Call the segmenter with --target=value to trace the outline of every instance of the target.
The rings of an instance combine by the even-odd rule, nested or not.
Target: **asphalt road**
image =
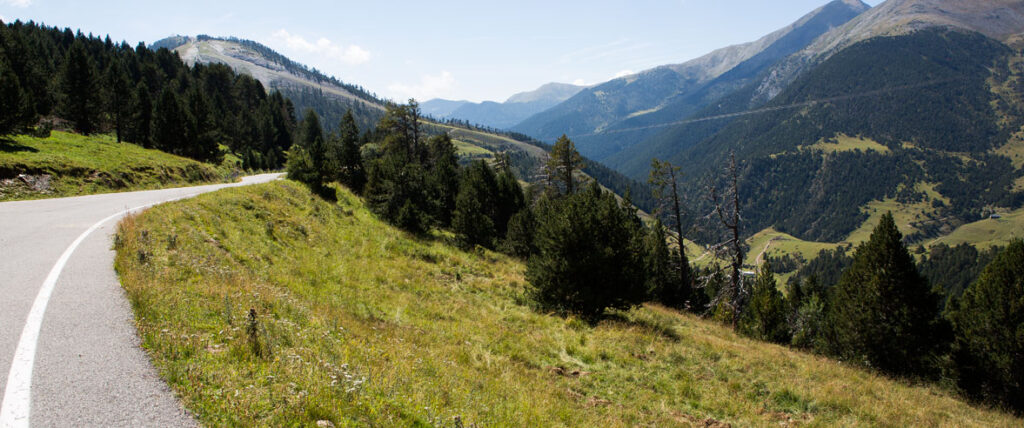
[[[278,173],[246,177],[240,183],[65,198],[0,203],[0,401],[0,428],[34,426],[133,426],[175,427],[197,425],[153,369],[134,328],[132,311],[113,269],[112,237],[118,221],[127,210],[234,186],[265,182],[278,178]]]

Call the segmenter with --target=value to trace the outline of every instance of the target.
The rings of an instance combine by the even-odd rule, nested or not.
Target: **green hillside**
[[[283,181],[217,192],[161,206],[124,221],[117,235],[117,269],[134,308],[141,338],[160,373],[202,423],[211,426],[311,426],[325,420],[339,426],[775,426],[1019,426],[1022,421],[1005,414],[968,405],[939,388],[897,382],[820,357],[738,337],[730,328],[652,305],[615,315],[595,325],[535,311],[525,298],[524,264],[494,252],[456,250],[445,233],[416,239],[381,222],[356,197],[341,189],[337,203],[324,202],[296,183]]]
[[[62,132],[53,132],[49,138],[39,138],[23,135],[0,140],[0,201],[9,200],[72,196],[101,193],[153,189],[230,181],[240,173],[231,166],[232,160],[224,160],[224,166],[218,167],[152,149],[146,149],[131,143],[117,143],[113,137],[104,135],[84,136]],[[22,174],[27,175],[26,180],[18,178]],[[42,183],[48,180],[48,185]]]
[[[701,188],[709,184],[734,150],[742,165],[741,192],[749,232],[771,227],[804,240],[838,242],[863,225],[870,215],[864,209],[874,201],[895,201],[905,205],[928,203],[912,241],[933,238],[985,216],[993,209],[1013,210],[1024,205],[1024,194],[1017,183],[1024,174],[1018,167],[1019,145],[1011,136],[1021,127],[1023,115],[1019,99],[1020,77],[1019,54],[996,41],[977,34],[935,29],[919,31],[908,36],[874,38],[843,50],[803,76],[756,113],[682,125],[644,144],[647,155],[670,159],[688,172],[690,187]],[[742,90],[701,114],[713,115],[745,110]],[[697,198],[697,212],[708,212],[707,202]],[[920,189],[921,183],[930,183],[930,193]]]

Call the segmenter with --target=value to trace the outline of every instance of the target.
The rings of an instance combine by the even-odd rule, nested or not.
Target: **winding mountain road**
[[[160,379],[142,348],[133,324],[133,313],[113,268],[112,235],[120,218],[130,211],[227,187],[267,182],[280,177],[280,173],[246,177],[239,183],[53,199],[0,203],[0,398],[0,428],[38,426],[157,426],[161,427],[196,426],[195,422]]]

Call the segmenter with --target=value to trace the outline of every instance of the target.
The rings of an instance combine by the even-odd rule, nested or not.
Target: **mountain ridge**
[[[577,146],[583,154],[602,161],[651,135],[653,130],[605,137],[599,135],[602,131],[649,126],[676,121],[698,110],[714,99],[739,87],[777,61],[811,43],[820,35],[854,18],[870,8],[862,2],[835,0],[812,11],[796,21],[753,42],[722,48],[682,64],[664,65],[588,88],[566,101],[515,126],[513,130],[544,140],[551,140],[564,133],[577,140]]]
[[[506,129],[535,114],[539,113],[564,101],[585,88],[582,86],[553,82],[544,85],[534,90],[514,94],[503,102],[485,101],[477,103],[463,100],[457,101],[442,99],[432,99],[422,103],[421,107],[425,113],[440,119],[455,119],[499,129]]]

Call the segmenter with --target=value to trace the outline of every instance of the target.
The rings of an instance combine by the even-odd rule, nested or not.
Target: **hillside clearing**
[[[152,149],[146,149],[131,143],[118,143],[109,135],[84,136],[70,133],[54,131],[50,137],[42,138],[20,135],[0,142],[0,201],[72,196],[123,191],[130,191],[221,182],[227,181],[237,174],[226,162],[222,167],[217,167]],[[37,181],[49,179],[49,184]],[[29,176],[20,180],[22,174]]]
[[[256,425],[282,426],[311,425],[325,419],[339,426],[475,425],[480,426],[706,426],[719,422],[743,426],[805,425],[810,426],[1019,426],[1022,421],[999,412],[972,407],[936,387],[907,385],[819,357],[737,337],[729,328],[653,305],[614,315],[597,325],[537,312],[527,303],[523,263],[488,251],[462,252],[447,244],[446,233],[416,239],[378,221],[355,196],[342,189],[337,203],[326,203],[295,182],[276,182],[222,191],[160,206],[124,221],[117,235],[117,269],[134,308],[141,338],[160,373],[202,423],[213,426]]]

